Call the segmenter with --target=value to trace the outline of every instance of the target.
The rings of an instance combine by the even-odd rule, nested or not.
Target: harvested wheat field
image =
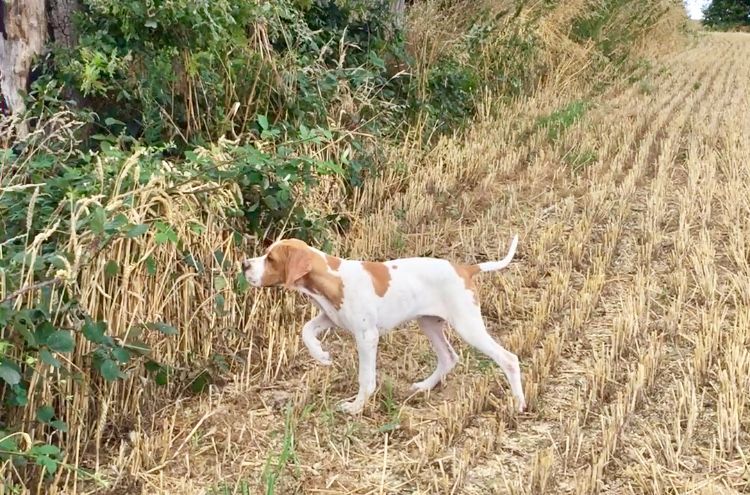
[[[133,419],[131,428],[113,434],[89,464],[117,486],[116,493],[357,493],[457,493],[737,493],[750,491],[750,139],[750,34],[708,34],[658,62],[638,80],[616,85],[595,99],[543,90],[496,117],[491,105],[465,137],[440,141],[427,155],[396,151],[402,165],[366,185],[354,202],[352,231],[338,240],[332,254],[376,260],[418,255],[472,262],[502,258],[515,231],[521,236],[517,257],[507,271],[478,278],[482,309],[491,334],[520,357],[529,411],[517,414],[502,371],[449,333],[461,362],[431,394],[409,394],[409,385],[432,372],[435,356],[415,324],[382,338],[378,358],[378,390],[359,417],[337,413],[336,404],[357,392],[356,353],[350,336],[331,330],[322,341],[335,363],[330,368],[316,364],[301,343],[299,329],[314,312],[302,298],[275,289],[248,294],[248,326],[264,345],[237,350],[264,366],[250,366],[207,394],[171,400]]]

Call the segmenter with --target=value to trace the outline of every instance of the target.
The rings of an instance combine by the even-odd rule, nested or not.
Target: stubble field
[[[314,311],[302,298],[274,290],[249,295],[250,320],[265,344],[246,352],[266,365],[252,366],[203,396],[177,400],[138,418],[91,465],[128,493],[400,493],[736,493],[750,490],[750,168],[750,34],[710,34],[649,68],[639,79],[616,85],[594,100],[548,90],[517,104],[498,118],[489,101],[485,115],[462,139],[443,139],[426,155],[397,152],[401,164],[367,185],[355,200],[353,229],[338,241],[333,253],[374,260],[419,255],[471,262],[502,258],[513,233],[520,233],[519,253],[508,271],[478,278],[482,308],[490,333],[520,357],[529,412],[516,414],[502,371],[448,333],[461,361],[444,383],[428,395],[408,393],[409,385],[433,371],[434,357],[427,340],[413,324],[382,339],[378,361],[378,390],[359,418],[336,412],[337,403],[356,393],[356,354],[351,338],[341,331],[327,333],[323,343],[335,362],[331,368],[317,365],[302,346],[298,331]]]

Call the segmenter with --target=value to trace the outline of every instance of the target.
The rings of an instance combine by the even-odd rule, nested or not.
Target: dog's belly
[[[423,316],[434,316],[447,319],[446,307],[442,303],[443,297],[439,290],[426,288],[422,291],[406,291],[399,294],[396,290],[390,297],[386,296],[378,306],[377,317],[377,326],[381,334],[385,333],[394,328]]]

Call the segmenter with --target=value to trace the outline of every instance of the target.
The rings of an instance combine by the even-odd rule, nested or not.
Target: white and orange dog
[[[331,365],[330,355],[322,349],[318,336],[323,330],[336,326],[352,332],[356,342],[359,360],[359,389],[355,400],[341,403],[340,410],[354,414],[360,412],[376,387],[376,359],[379,337],[400,324],[416,319],[437,354],[437,367],[429,377],[412,385],[415,391],[431,390],[457,364],[458,356],[444,335],[445,322],[449,323],[464,341],[491,358],[503,369],[521,412],[525,407],[518,357],[498,344],[486,331],[472,278],[477,273],[500,270],[509,265],[516,251],[518,236],[514,236],[508,253],[503,260],[469,265],[454,264],[448,261],[434,258],[408,258],[382,262],[346,260],[330,256],[296,239],[281,240],[271,245],[263,256],[244,260],[242,264],[244,275],[250,284],[257,287],[282,285],[305,294],[322,310],[317,316],[305,324],[302,330],[302,338],[313,358],[325,365]]]

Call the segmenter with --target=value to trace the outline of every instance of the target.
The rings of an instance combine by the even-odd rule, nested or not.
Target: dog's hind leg
[[[450,323],[465,342],[492,359],[503,371],[510,385],[512,392],[518,403],[518,410],[524,412],[526,405],[521,380],[521,375],[518,357],[513,353],[505,349],[492,338],[487,331],[481,314],[478,307],[475,311],[471,310],[462,311],[451,318]]]
[[[428,316],[418,318],[418,324],[429,340],[437,356],[437,364],[436,368],[431,375],[422,381],[412,384],[412,391],[427,391],[433,388],[451,371],[458,361],[458,356],[446,338],[444,333],[445,321],[440,318]]]

